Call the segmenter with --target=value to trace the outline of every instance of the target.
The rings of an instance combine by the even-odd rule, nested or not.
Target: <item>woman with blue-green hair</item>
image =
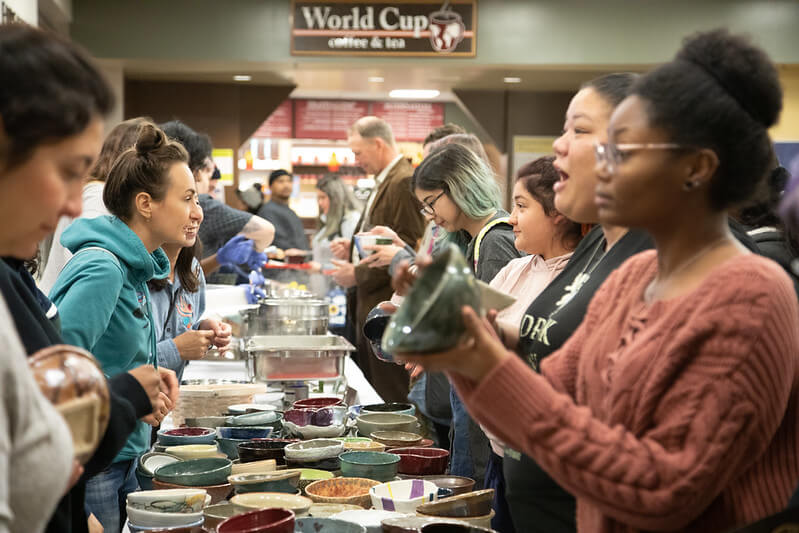
[[[459,144],[447,144],[431,152],[415,170],[412,181],[414,193],[421,203],[423,216],[448,232],[448,237],[458,242],[464,242],[467,261],[477,278],[487,283],[511,260],[522,255],[516,248],[513,228],[508,221],[509,214],[501,208],[501,193],[492,169],[471,150]],[[480,428],[469,416],[453,389],[450,394],[453,416],[450,473],[475,479],[479,487],[483,482],[490,450],[488,439]]]

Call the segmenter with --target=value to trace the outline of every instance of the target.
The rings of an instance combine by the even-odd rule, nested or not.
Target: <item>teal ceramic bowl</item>
[[[203,486],[227,484],[227,477],[231,474],[232,464],[230,460],[222,458],[204,458],[177,462],[159,467],[154,473],[155,479],[162,482],[186,486]]]
[[[234,486],[237,493],[256,492],[278,492],[294,494],[297,493],[299,481],[302,473],[299,469],[292,469],[272,472],[236,474],[228,477],[228,481]]]
[[[342,476],[347,477],[355,477],[371,479],[378,481],[385,482],[392,480],[396,477],[400,460],[400,456],[391,453],[381,452],[359,451],[343,452],[339,457]]]
[[[234,460],[239,458],[238,445],[242,443],[246,443],[251,441],[251,439],[243,438],[217,438],[217,444],[220,451],[226,455],[229,459]]]

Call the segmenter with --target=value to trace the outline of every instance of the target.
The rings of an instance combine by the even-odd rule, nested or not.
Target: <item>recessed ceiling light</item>
[[[369,82],[377,83],[381,83],[384,82],[384,78],[380,76],[370,76],[368,79]]]
[[[440,91],[436,90],[401,89],[396,89],[389,92],[389,96],[392,98],[413,99],[428,99],[437,97],[440,93]]]
[[[506,83],[519,83],[522,81],[520,77],[504,77],[503,80]]]
[[[234,81],[251,81],[252,77],[249,75],[234,75],[233,77]]]

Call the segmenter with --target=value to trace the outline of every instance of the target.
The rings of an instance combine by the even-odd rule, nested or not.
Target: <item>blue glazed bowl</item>
[[[158,430],[158,443],[164,446],[172,446],[196,444],[213,444],[218,432],[211,428],[197,427],[182,427],[184,428],[166,429]]]
[[[360,414],[389,413],[415,415],[416,413],[416,409],[414,405],[409,403],[390,402],[379,404],[363,405]]]
[[[228,481],[234,486],[237,493],[256,492],[280,492],[293,494],[297,493],[299,482],[302,472],[298,469],[271,472],[236,474],[228,477]]]
[[[396,477],[399,464],[401,457],[395,454],[384,452],[358,451],[344,452],[339,456],[341,473],[345,477],[355,477],[372,479],[377,481],[386,482],[392,480]]]
[[[182,461],[161,466],[154,473],[155,479],[162,482],[186,486],[205,486],[227,484],[227,478],[231,473],[232,463],[229,459],[219,458],[204,458]]]
[[[230,460],[239,459],[238,445],[244,443],[250,442],[251,439],[220,438],[218,438],[217,443],[220,451],[226,455]]]
[[[268,438],[273,431],[273,427],[241,426],[233,426],[229,427],[221,427],[217,428],[218,438],[229,439],[245,439],[249,440],[257,438]]]

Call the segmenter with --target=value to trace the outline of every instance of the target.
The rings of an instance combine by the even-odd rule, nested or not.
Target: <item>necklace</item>
[[[669,276],[673,279],[678,274],[682,272],[694,264],[706,254],[725,243],[727,240],[727,236],[723,236],[700,249],[698,252],[685,261],[670,273]],[[650,303],[654,301],[656,294],[657,275],[648,284],[644,292],[644,298],[647,303]]]
[[[602,261],[606,254],[605,249],[606,240],[603,236],[597,243],[588,261],[581,271],[577,274],[572,282],[565,287],[565,292],[557,302],[554,310],[550,313],[548,318],[552,318],[556,314],[574,298],[588,281],[592,273]],[[595,264],[594,260],[600,250],[602,250],[602,254],[599,257]]]

